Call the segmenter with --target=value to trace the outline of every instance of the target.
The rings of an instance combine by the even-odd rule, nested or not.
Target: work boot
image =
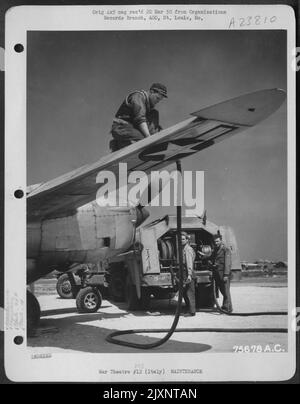
[[[228,308],[228,307],[223,306],[220,308],[224,311],[225,311],[230,314],[231,312],[232,314],[233,310],[232,308]]]

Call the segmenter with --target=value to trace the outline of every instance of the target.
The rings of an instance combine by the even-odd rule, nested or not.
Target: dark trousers
[[[214,273],[214,277],[216,285],[216,289],[221,291],[220,292],[222,293],[223,297],[223,302],[222,309],[226,310],[227,311],[231,311],[233,310],[231,297],[230,290],[230,280],[228,277],[226,282],[224,282],[223,277],[223,271],[215,271]]]
[[[112,152],[119,150],[137,141],[144,139],[144,137],[141,132],[132,125],[133,124],[127,123],[122,124],[117,123],[113,123],[111,132],[113,137],[113,138],[110,142],[110,148]]]
[[[188,310],[190,313],[194,313],[196,312],[195,295],[195,281],[193,278],[192,281],[188,284],[185,285],[183,293],[183,297]]]

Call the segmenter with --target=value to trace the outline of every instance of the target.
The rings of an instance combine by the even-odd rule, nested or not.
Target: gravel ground
[[[152,329],[169,328],[172,323],[177,301],[152,301],[149,311],[130,312],[126,311],[124,305],[104,300],[98,312],[93,314],[79,314],[76,309],[75,300],[63,300],[55,294],[45,294],[38,297],[42,310],[41,327],[38,331],[36,336],[28,339],[29,349],[34,353],[68,352],[72,353],[131,352],[143,351],[145,353],[150,352],[116,345],[106,342],[105,337],[113,331],[139,328]],[[195,317],[181,317],[177,328],[224,328],[228,329],[241,328],[249,328],[249,332],[239,334],[230,332],[176,332],[167,343],[150,351],[161,352],[233,352],[235,346],[256,345],[273,349],[275,345],[283,351],[287,350],[287,334],[281,333],[251,333],[252,328],[287,328],[287,317],[271,315],[244,317],[231,317],[213,312],[197,312]],[[232,283],[232,295],[235,312],[252,312],[263,311],[270,312],[287,310],[287,287],[283,281],[269,282],[265,281],[254,283]],[[122,339],[140,343],[155,342],[165,334],[158,333],[123,336]]]

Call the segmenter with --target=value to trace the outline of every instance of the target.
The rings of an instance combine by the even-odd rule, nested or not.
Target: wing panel
[[[285,92],[277,89],[271,89],[248,94],[195,112],[193,117],[123,149],[102,158],[96,162],[82,167],[48,182],[28,190],[27,203],[28,220],[57,217],[72,214],[77,208],[94,200],[101,185],[96,182],[99,171],[108,170],[114,173],[118,179],[119,162],[128,163],[128,170],[144,170],[147,174],[153,169],[161,169],[180,159],[187,157],[254,125],[271,114],[281,105],[285,98]]]

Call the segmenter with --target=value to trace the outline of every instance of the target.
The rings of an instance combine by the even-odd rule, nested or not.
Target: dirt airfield
[[[268,352],[285,352],[287,348],[287,334],[281,333],[250,332],[255,328],[287,328],[287,315],[270,315],[243,317],[233,317],[215,312],[197,312],[195,317],[181,316],[177,328],[224,328],[228,329],[241,328],[249,328],[249,332],[238,333],[228,332],[175,332],[169,341],[159,347],[148,351],[111,344],[104,339],[113,331],[139,328],[146,329],[158,329],[171,327],[176,309],[176,298],[172,300],[160,300],[152,301],[148,311],[128,312],[125,308],[125,304],[104,300],[97,313],[89,314],[79,314],[76,308],[75,299],[64,300],[57,295],[53,286],[54,280],[41,280],[38,286],[38,298],[42,311],[40,326],[35,336],[28,338],[28,347],[32,354],[46,354],[58,352],[85,353],[146,352],[233,352],[240,347],[260,347]],[[286,311],[288,294],[286,280],[279,278],[270,279],[244,280],[232,283],[232,297],[234,305],[234,312],[277,312]],[[119,337],[125,340],[141,344],[158,341],[164,333],[148,333]]]

